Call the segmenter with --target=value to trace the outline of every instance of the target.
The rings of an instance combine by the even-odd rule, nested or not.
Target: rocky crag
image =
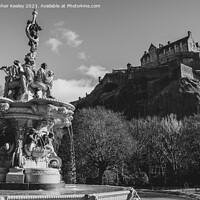
[[[117,111],[122,112],[127,118],[151,116],[155,115],[164,116],[171,113],[175,114],[180,118],[199,112],[200,98],[200,84],[198,71],[191,70],[192,68],[180,63],[172,62],[166,65],[150,68],[136,68],[131,72],[128,70],[120,70],[106,75],[99,83],[89,95],[74,102],[71,102],[79,109],[85,107],[94,107],[98,105]]]

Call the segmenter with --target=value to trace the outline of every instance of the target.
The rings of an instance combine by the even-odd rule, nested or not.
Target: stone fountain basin
[[[91,200],[99,199],[110,200],[131,200],[130,195],[132,190],[135,194],[135,190],[131,188],[117,186],[113,186],[103,185],[104,186],[96,185],[80,185],[66,184],[64,188],[62,188],[54,190],[0,190],[0,200],[7,200],[12,199],[12,200],[16,199],[17,200],[21,199],[26,200],[30,199],[32,200],[41,199],[39,200],[48,199],[54,200],[55,199],[60,199],[64,200],[65,199],[86,200],[90,199]]]

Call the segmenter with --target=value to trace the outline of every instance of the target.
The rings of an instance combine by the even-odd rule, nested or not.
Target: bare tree
[[[86,166],[90,175],[98,175],[98,183],[102,185],[102,178],[106,169],[112,169],[121,164],[127,153],[127,149],[131,147],[131,142],[129,142],[129,136],[128,136],[126,123],[122,116],[118,113],[115,113],[102,107],[98,107],[94,108],[83,109],[79,111],[75,114],[74,126],[76,157],[78,157],[77,162],[77,167],[81,164],[80,168]]]

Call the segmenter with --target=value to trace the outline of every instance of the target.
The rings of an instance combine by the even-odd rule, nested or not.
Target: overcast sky
[[[169,41],[174,41],[186,36],[188,30],[192,31],[193,38],[196,42],[200,42],[200,11],[200,0],[39,0],[33,0],[29,1],[21,0],[0,0],[0,66],[11,65],[16,59],[23,63],[24,57],[29,51],[28,40],[25,33],[25,29],[27,20],[32,18],[32,8],[25,8],[29,4],[37,4],[38,8],[38,13],[37,22],[44,29],[39,33],[40,41],[37,56],[37,65],[39,69],[42,62],[46,62],[51,70],[55,73],[54,80],[53,93],[56,98],[67,102],[76,100],[80,97],[84,97],[86,93],[90,93],[91,91],[98,82],[98,76],[103,76],[114,69],[126,68],[126,65],[129,61],[134,66],[140,65],[140,60],[145,50],[147,50],[152,42],[156,47],[160,43],[165,45]],[[100,8],[69,8],[70,4],[83,5],[100,5]],[[57,4],[61,7],[64,3],[66,8],[43,8],[42,4],[46,5],[51,4]],[[5,73],[0,70],[0,85],[4,84]],[[12,8],[15,4],[24,5],[24,8]],[[9,8],[3,8],[6,4]]]

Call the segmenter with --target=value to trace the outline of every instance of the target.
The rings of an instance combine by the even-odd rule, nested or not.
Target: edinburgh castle
[[[126,69],[114,69],[112,73],[108,73],[102,78],[104,79],[99,78],[99,83],[91,93],[77,102],[73,102],[79,107],[83,107],[101,105],[117,111],[123,112],[128,118],[151,115],[157,115],[164,116],[171,113],[177,114],[180,117],[199,112],[200,96],[200,87],[199,83],[200,79],[200,45],[192,39],[192,34],[189,30],[187,36],[178,40],[173,42],[169,42],[165,45],[159,44],[159,48],[152,44],[151,44],[147,52],[146,50],[140,60],[141,62],[141,66],[132,66],[129,62]]]

